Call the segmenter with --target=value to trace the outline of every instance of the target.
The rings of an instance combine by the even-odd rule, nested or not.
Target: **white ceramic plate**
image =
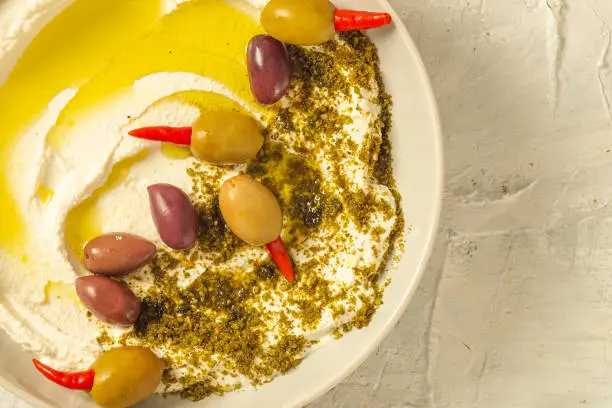
[[[385,81],[394,103],[392,139],[395,175],[403,198],[403,207],[407,222],[411,228],[407,238],[406,251],[384,295],[384,302],[369,327],[349,334],[337,341],[329,341],[306,358],[299,368],[255,391],[235,392],[220,398],[210,398],[195,404],[177,399],[151,398],[139,406],[148,408],[175,407],[219,408],[242,407],[299,407],[319,397],[341,381],[361,364],[393,328],[406,308],[416,288],[429,256],[438,224],[443,179],[441,137],[435,102],[427,76],[415,46],[399,18],[385,0],[336,0],[336,6],[344,8],[383,10],[393,13],[395,25],[369,33],[379,49]],[[93,403],[81,393],[66,391],[46,381],[32,368],[31,356],[0,332],[0,385],[7,388],[19,397],[40,408],[85,408],[94,407]],[[0,72],[5,71],[14,61],[0,61]],[[58,10],[53,10],[40,17],[49,21]],[[24,39],[18,48],[24,49],[30,39]],[[9,1],[4,6],[16,5],[18,1]]]

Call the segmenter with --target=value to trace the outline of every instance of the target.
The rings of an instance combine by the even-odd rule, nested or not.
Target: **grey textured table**
[[[361,368],[310,408],[373,407],[532,408],[609,407],[612,394],[612,212],[607,205],[612,198],[612,129],[610,51],[612,26],[612,0],[391,0],[417,43],[431,77],[444,125],[447,183],[441,231],[428,271],[412,304],[393,333]],[[0,408],[24,408],[29,406],[0,390]]]

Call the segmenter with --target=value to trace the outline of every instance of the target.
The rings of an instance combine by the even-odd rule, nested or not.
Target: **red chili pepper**
[[[59,385],[72,390],[90,391],[93,387],[95,374],[94,370],[90,370],[79,372],[68,373],[59,371],[52,368],[33,358],[33,363],[36,369],[48,379],[53,382]]]
[[[294,273],[293,266],[281,237],[278,237],[277,239],[265,245],[275,263],[284,275],[289,282],[294,282]]]
[[[378,28],[389,24],[392,22],[392,18],[389,13],[360,11],[351,10],[337,9],[334,15],[334,22],[336,31],[363,30]]]
[[[151,127],[145,127],[133,130],[129,132],[129,135],[139,138],[148,140],[173,143],[179,145],[191,145],[192,127],[179,127],[157,126],[153,126]]]

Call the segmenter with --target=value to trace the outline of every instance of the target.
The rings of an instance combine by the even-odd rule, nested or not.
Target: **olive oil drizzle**
[[[25,221],[12,194],[12,175],[25,171],[32,163],[17,163],[15,169],[10,168],[10,157],[20,136],[44,111],[51,100],[64,89],[82,85],[95,75],[118,53],[123,53],[133,43],[155,27],[161,14],[161,0],[81,0],[73,3],[41,30],[24,52],[10,74],[0,88],[0,109],[3,119],[0,131],[0,207],[0,246],[12,252],[18,251],[22,244],[27,238]],[[49,193],[42,198],[51,198]]]
[[[13,185],[30,163],[18,163],[15,169],[10,168],[10,157],[19,138],[45,110],[52,99],[66,88],[78,88],[78,92],[64,107],[46,137],[46,146],[52,151],[60,151],[69,141],[70,129],[80,118],[129,90],[135,81],[147,75],[162,72],[189,72],[210,78],[224,85],[256,112],[262,110],[251,95],[244,54],[249,39],[263,32],[251,15],[221,0],[195,0],[182,3],[170,13],[162,15],[162,0],[77,0],[62,12],[36,36],[0,89],[0,106],[4,120],[0,136],[0,226],[0,246],[19,254],[19,249],[28,238],[24,219],[13,196]],[[41,186],[39,198],[47,203],[54,195],[45,193],[45,186]],[[180,156],[182,152],[165,148],[169,155]],[[68,235],[79,235],[80,230]]]

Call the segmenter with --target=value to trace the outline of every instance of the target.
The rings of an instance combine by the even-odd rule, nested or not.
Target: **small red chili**
[[[278,237],[277,239],[265,245],[275,263],[284,275],[289,282],[294,282],[294,273],[293,266],[281,237]]]
[[[167,142],[179,145],[187,145],[185,146],[191,145],[192,127],[180,127],[158,126],[152,126],[131,130],[128,135],[142,139],[154,141]]]
[[[372,12],[351,10],[337,9],[334,13],[334,24],[336,31],[363,30],[378,28],[389,24],[392,22],[392,18],[389,13],[379,12]]]
[[[36,369],[48,379],[53,382],[59,385],[72,390],[79,390],[88,391],[93,388],[95,374],[94,370],[90,370],[79,372],[68,373],[59,371],[52,368],[33,358],[33,363]]]

